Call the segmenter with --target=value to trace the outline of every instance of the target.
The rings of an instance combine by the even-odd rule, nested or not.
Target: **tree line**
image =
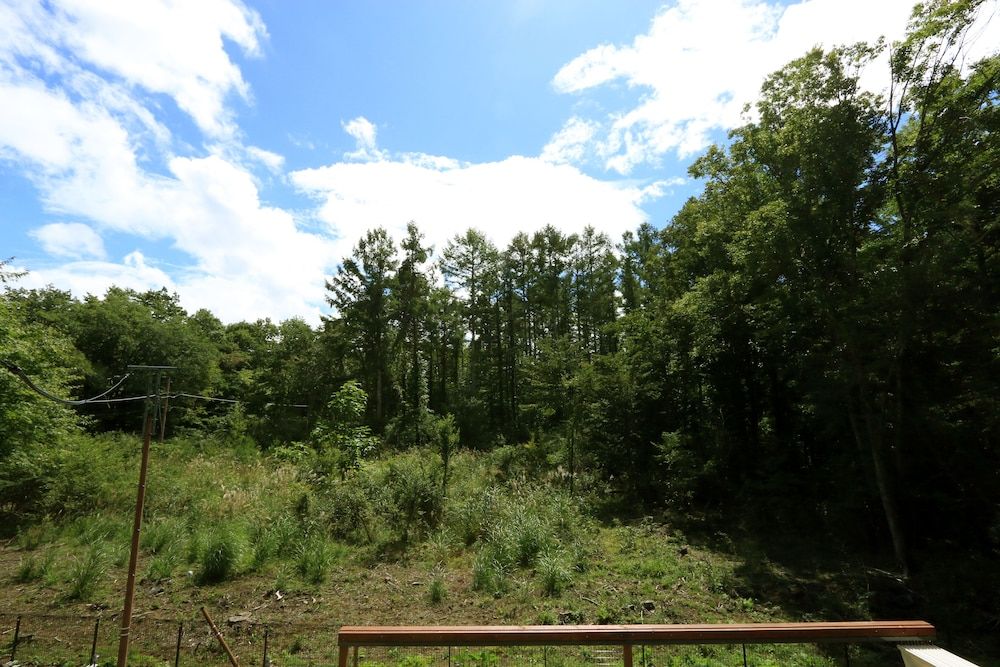
[[[337,411],[330,399],[350,380],[365,391],[357,410],[383,447],[435,447],[459,434],[463,446],[485,448],[516,442],[556,442],[571,484],[583,470],[634,505],[738,512],[749,517],[817,527],[856,542],[886,545],[905,569],[913,546],[944,537],[986,549],[1000,546],[1000,363],[1000,143],[1000,56],[965,63],[967,40],[983,2],[936,2],[917,7],[903,42],[811,51],[768,77],[746,123],[696,161],[689,171],[705,185],[662,229],[647,224],[614,240],[588,226],[571,235],[551,226],[498,247],[475,227],[432,249],[413,222],[398,245],[383,228],[368,231],[326,284],[331,312],[315,330],[300,319],[224,325],[207,310],[189,314],[166,291],[139,293],[118,288],[79,301],[61,290],[8,289],[0,303],[0,352],[69,393],[96,394],[128,363],[167,363],[180,367],[174,382],[188,390],[240,398],[240,410],[190,406],[178,415],[177,428],[239,427],[263,447],[309,439]],[[0,375],[4,457],[38,436],[44,406]],[[862,89],[858,78],[887,52],[892,86],[881,96]],[[131,428],[120,410],[87,413],[92,428]],[[55,411],[52,424],[67,429],[65,414]]]

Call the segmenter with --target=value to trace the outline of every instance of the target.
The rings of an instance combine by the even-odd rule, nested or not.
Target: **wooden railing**
[[[764,624],[521,626],[343,626],[339,633],[339,667],[348,667],[352,652],[357,665],[359,647],[441,647],[566,646],[621,646],[623,667],[633,667],[633,646],[681,644],[750,644],[842,642],[853,643],[874,641],[900,643],[932,640],[935,635],[934,626],[922,621],[864,621],[855,622],[780,623]]]

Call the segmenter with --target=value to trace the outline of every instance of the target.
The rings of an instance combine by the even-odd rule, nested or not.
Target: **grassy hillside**
[[[178,437],[153,450],[136,604],[138,618],[163,621],[158,644],[173,647],[174,620],[185,620],[190,633],[205,633],[197,611],[203,604],[222,621],[237,618],[225,631],[248,651],[259,651],[261,627],[272,627],[271,651],[294,663],[297,655],[332,647],[331,631],[341,624],[505,624],[745,622],[912,617],[928,609],[928,602],[861,560],[843,561],[835,545],[785,536],[766,540],[706,530],[688,516],[682,523],[667,516],[611,517],[600,481],[584,478],[571,498],[555,453],[538,444],[503,447],[486,454],[462,451],[452,457],[446,495],[439,458],[431,451],[390,452],[342,473],[331,462],[294,446],[262,455],[255,448]],[[21,473],[34,476],[36,519],[22,523],[0,553],[0,608],[7,643],[11,614],[108,615],[121,608],[139,444],[133,435],[83,436],[35,461]],[[89,645],[91,623],[35,622],[37,655]],[[842,655],[811,647],[756,647],[755,664],[836,665]],[[654,663],[730,664],[732,648],[679,649]],[[994,649],[974,632],[957,637],[955,649],[980,656]],[[884,655],[861,651],[852,663],[880,664]],[[54,625],[63,629],[62,637],[43,646]],[[137,638],[136,652],[158,654]],[[211,650],[212,640],[202,636],[199,646]],[[218,654],[206,653],[205,662],[218,662]]]

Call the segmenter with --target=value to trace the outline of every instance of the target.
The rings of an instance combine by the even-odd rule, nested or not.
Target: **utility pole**
[[[171,366],[128,365],[129,371],[145,373],[147,378],[147,388],[143,422],[143,443],[132,538],[121,626],[117,667],[126,667],[128,655],[137,563],[144,504],[150,444],[155,421],[160,418],[160,383],[164,372],[177,369]]]

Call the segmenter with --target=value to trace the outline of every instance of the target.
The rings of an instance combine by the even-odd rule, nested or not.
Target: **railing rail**
[[[495,646],[621,645],[625,667],[632,667],[632,647],[636,645],[702,644],[742,644],[860,642],[898,642],[931,641],[935,636],[935,627],[923,621],[862,621],[856,622],[775,623],[765,624],[636,625],[510,626],[343,626],[338,635],[339,667],[347,667],[352,649],[356,659],[358,647]]]

